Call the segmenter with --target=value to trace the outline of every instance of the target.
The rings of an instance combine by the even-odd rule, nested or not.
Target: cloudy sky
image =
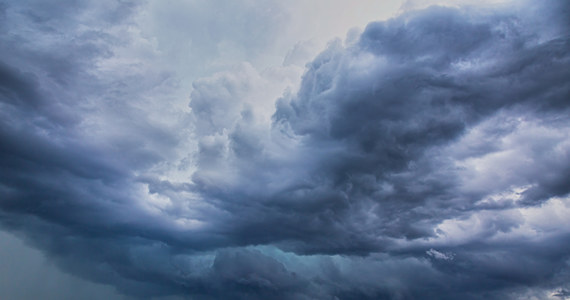
[[[91,0],[0,0],[0,285],[0,299],[157,299],[570,299],[570,1],[534,1],[224,0]]]

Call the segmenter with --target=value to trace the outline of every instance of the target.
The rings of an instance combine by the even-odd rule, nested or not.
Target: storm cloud
[[[0,3],[0,164],[0,226],[43,253],[56,267],[77,278],[111,286],[128,299],[409,299],[567,299],[570,286],[570,112],[570,6],[566,1],[512,2],[491,5],[437,6],[401,11],[391,19],[371,22],[362,30],[346,28],[348,38],[332,40],[319,54],[299,64],[315,44],[301,38],[288,51],[276,52],[279,28],[295,18],[285,5],[272,1],[219,2],[223,10],[199,1],[156,8],[156,2],[96,1],[29,1]],[[282,53],[283,65],[259,68],[268,53]],[[147,28],[172,13],[169,23],[159,30]],[[175,43],[187,39],[187,46]]]

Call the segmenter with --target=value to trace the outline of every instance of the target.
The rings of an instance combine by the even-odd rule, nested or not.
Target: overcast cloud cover
[[[570,299],[570,2],[566,1],[350,1],[114,1],[25,0],[0,2],[0,259],[0,299],[338,299]]]

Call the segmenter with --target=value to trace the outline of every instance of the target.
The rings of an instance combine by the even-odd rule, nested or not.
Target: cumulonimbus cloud
[[[308,64],[297,91],[272,93],[295,81],[294,66],[259,72],[248,63],[194,82],[189,112],[177,112],[171,120],[156,119],[158,112],[171,113],[151,98],[175,86],[170,73],[142,63],[158,54],[149,50],[133,64],[124,56],[118,63],[122,68],[106,70],[117,55],[107,48],[119,42],[97,30],[75,32],[79,40],[60,35],[42,41],[51,32],[39,13],[11,6],[3,12],[37,32],[36,49],[5,33],[1,49],[15,56],[0,63],[0,196],[0,220],[4,228],[20,233],[70,273],[95,281],[113,285],[126,294],[137,297],[171,295],[210,299],[421,299],[501,299],[563,297],[568,287],[570,224],[564,216],[569,212],[570,172],[570,34],[565,1],[552,1],[545,4],[492,11],[438,7],[409,12],[387,21],[370,23],[358,38],[346,42],[334,41]],[[100,24],[104,30],[124,32],[113,17]],[[138,6],[126,5],[117,8],[125,20]],[[50,43],[69,46],[55,52]],[[142,70],[153,74],[143,78],[136,74]],[[136,33],[125,31],[135,41]]]

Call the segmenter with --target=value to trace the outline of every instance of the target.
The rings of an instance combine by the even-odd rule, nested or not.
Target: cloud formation
[[[551,299],[567,297],[570,279],[570,198],[570,25],[566,17],[570,7],[565,1],[527,2],[489,8],[436,6],[405,12],[390,20],[370,23],[360,34],[353,30],[346,41],[336,40],[308,63],[299,82],[299,67],[286,58],[283,66],[259,70],[248,61],[193,81],[188,107],[180,107],[184,84],[162,59],[174,48],[159,48],[134,26],[147,4],[112,1],[67,5],[65,11],[33,1],[1,4],[0,51],[9,54],[0,60],[0,224],[42,251],[63,270],[81,278],[113,286],[130,298],[179,297],[202,299]],[[252,57],[268,44],[275,27],[257,28],[268,20],[254,18],[247,26],[262,38],[240,44]],[[215,44],[246,39],[234,28],[209,34],[199,31],[207,47],[197,49],[210,53]],[[262,8],[285,19],[270,3],[263,8],[248,2],[237,15],[258,16]],[[208,28],[229,25],[207,21]],[[302,51],[302,42],[289,52]]]

